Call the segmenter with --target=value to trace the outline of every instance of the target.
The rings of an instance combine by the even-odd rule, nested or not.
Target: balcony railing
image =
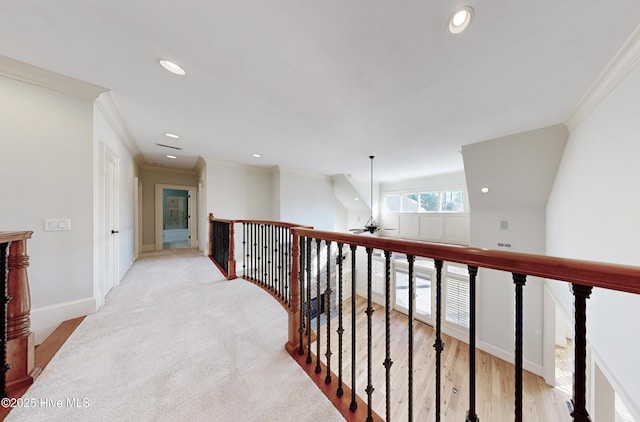
[[[575,338],[574,379],[571,415],[574,421],[591,421],[586,408],[586,303],[594,287],[640,294],[640,268],[527,254],[406,241],[394,239],[320,231],[289,225],[278,235],[281,223],[243,221],[243,278],[256,282],[280,299],[289,312],[289,337],[286,348],[307,371],[348,420],[382,420],[373,409],[372,396],[375,389],[384,391],[385,420],[389,421],[396,391],[391,384],[392,373],[390,300],[392,253],[405,256],[408,269],[409,291],[415,289],[414,265],[417,258],[428,258],[434,260],[436,293],[434,358],[435,374],[435,393],[432,399],[436,422],[441,420],[442,390],[442,355],[444,348],[442,337],[442,269],[445,262],[466,265],[469,279],[469,389],[466,421],[478,421],[476,397],[476,279],[479,268],[509,272],[513,281],[514,297],[514,329],[515,373],[514,420],[523,421],[523,298],[528,277],[540,277],[569,283],[574,297]],[[373,291],[372,263],[374,250],[384,256],[384,340],[376,345],[372,339]],[[355,299],[357,263],[356,254],[360,251],[365,252],[367,280],[366,307],[366,334],[357,332]],[[413,411],[415,402],[413,342],[414,303],[410,299],[407,326],[406,365],[408,421],[414,420]],[[373,349],[384,349],[384,358],[375,364],[384,366],[384,377],[375,376],[379,385],[374,385]],[[349,286],[352,299],[350,314],[343,312],[345,285]],[[357,395],[356,379],[363,376],[367,378],[363,399]],[[356,355],[366,346],[366,366],[357,369]],[[343,367],[351,370],[351,386],[343,379]],[[351,255],[350,268],[343,268],[345,252]],[[350,339],[344,321],[350,319]],[[332,342],[334,329],[337,334],[337,347]]]

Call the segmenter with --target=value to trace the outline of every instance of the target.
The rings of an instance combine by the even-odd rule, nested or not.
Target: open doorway
[[[195,187],[188,186],[168,185],[156,185],[156,250],[198,247],[197,232],[195,212],[196,208],[196,200]]]

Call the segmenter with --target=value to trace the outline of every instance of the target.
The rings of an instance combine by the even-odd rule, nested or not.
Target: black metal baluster
[[[331,241],[326,240],[327,253],[326,256],[326,273],[327,271],[326,280],[327,284],[325,292],[325,305],[327,322],[326,320],[327,327],[326,354],[325,352],[327,370],[325,380],[325,384],[330,384],[332,379],[331,372],[331,358],[332,354],[331,347],[331,297],[332,290],[331,285]]]
[[[286,283],[284,287],[285,294],[291,290],[289,285],[289,281],[291,278],[291,267],[292,265],[291,260],[291,256],[288,251],[291,250],[291,246],[292,239],[291,241],[292,236],[290,228],[285,228],[285,233],[287,237],[288,241],[285,255],[285,266],[286,264],[285,273],[285,277]]]
[[[286,299],[283,295],[282,282],[282,275],[280,271],[281,261],[280,257],[281,247],[281,236],[282,232],[280,226],[274,226],[274,250],[275,250],[273,262],[274,261],[273,265],[275,276],[275,282],[277,286],[278,296],[282,299]],[[289,303],[289,300],[286,301]]]
[[[591,422],[591,419],[586,409],[586,301],[590,296],[592,292],[592,287],[576,284],[571,284],[571,290],[574,296],[574,318],[575,322],[574,345],[574,375],[572,404],[573,408],[571,415],[576,422]]]
[[[408,335],[408,421],[413,422],[413,346],[414,342],[413,333],[414,309],[416,289],[414,277],[414,267],[415,257],[411,255],[407,255],[408,267],[409,296]]]
[[[253,258],[253,266],[252,270],[253,275],[252,280],[257,282],[258,260],[258,225],[254,223],[253,226],[253,236],[254,234],[253,241],[253,252],[252,250]]]
[[[276,247],[276,231],[277,227],[275,225],[271,225],[270,228],[271,237],[270,241],[271,241],[269,249],[271,254],[270,269],[270,277],[272,281],[274,291],[275,291],[278,297],[282,299],[282,293],[278,286],[279,280],[278,274],[276,270],[276,255],[274,249]]]
[[[476,376],[475,371],[476,364],[475,360],[476,350],[476,314],[475,310],[476,302],[476,278],[478,270],[478,267],[474,266],[468,266],[470,295],[470,310],[469,345],[469,409],[467,413],[466,422],[478,422],[479,419],[476,413],[476,403],[475,380]]]
[[[338,280],[338,301],[337,305],[338,309],[338,327],[337,331],[338,337],[338,348],[339,352],[338,357],[338,387],[336,393],[338,397],[342,397],[344,393],[343,386],[343,335],[344,331],[343,324],[343,244],[338,242],[337,274]]]
[[[282,273],[281,277],[284,283],[283,290],[285,298],[286,296],[287,298],[290,290],[289,286],[291,270],[292,266],[291,261],[291,257],[289,253],[292,240],[292,236],[289,228],[283,226],[283,236],[286,240],[285,241],[285,246],[283,247],[284,253],[283,258]]]
[[[274,283],[273,259],[273,225],[269,224],[267,227],[267,234],[268,232],[267,240],[267,244],[265,244],[265,250],[268,255],[268,260],[267,265],[266,272],[265,276],[268,277],[270,290],[273,292],[275,290]]]
[[[263,285],[271,290],[271,289],[268,271],[270,262],[269,263],[268,246],[268,237],[269,233],[268,229],[268,225],[264,224],[262,227],[262,271]]]
[[[298,282],[300,290],[300,322],[298,332],[299,330],[299,346],[298,355],[304,355],[304,349],[303,334],[305,330],[306,323],[304,318],[305,312],[305,301],[306,293],[305,295],[306,284],[304,280],[305,266],[305,246],[306,238],[302,236],[299,239],[299,261]]]
[[[372,307],[372,256],[373,248],[366,248],[367,256],[367,308],[365,312],[367,316],[367,386],[365,390],[367,394],[368,408],[367,415],[367,422],[373,422],[372,411],[372,396],[374,389],[372,382],[372,341],[371,343],[372,335],[372,314],[374,311]]]
[[[526,282],[526,275],[518,274],[513,273],[513,279],[515,286],[515,422],[522,422],[523,412],[523,373],[522,375],[523,367],[523,288]]]
[[[315,314],[316,318],[316,362],[315,373],[320,373],[321,371],[320,359],[321,341],[321,327],[320,323],[321,309],[321,289],[320,285],[321,281],[321,268],[320,264],[321,256],[321,239],[316,239],[316,310]]]
[[[246,265],[246,278],[250,280],[251,278],[252,256],[251,258],[252,242],[253,242],[252,235],[252,228],[250,223],[242,223],[246,225],[247,239],[245,259]]]
[[[0,285],[2,297],[1,299],[2,303],[2,315],[3,321],[1,325],[0,340],[2,344],[0,348],[0,353],[2,353],[2,358],[0,370],[1,374],[0,379],[1,385],[0,398],[7,398],[6,385],[6,374],[11,366],[7,361],[7,337],[8,303],[11,299],[8,294],[8,255],[11,242],[0,243]]]
[[[441,355],[444,348],[444,343],[442,340],[442,317],[442,274],[443,260],[434,260],[434,264],[436,271],[436,339],[433,346],[436,352],[436,396],[435,400],[436,414],[436,422],[440,422],[441,416]]]
[[[306,267],[307,299],[307,343],[308,353],[306,361],[307,365],[312,363],[311,348],[311,249],[312,239],[308,237],[306,244]]]
[[[351,338],[351,377],[352,383],[351,392],[352,390],[350,408],[352,412],[357,409],[356,390],[356,252],[357,246],[355,244],[350,245],[351,255]]]
[[[246,257],[247,235],[246,223],[242,221],[243,243],[242,241],[243,247],[243,267],[242,265],[243,271],[243,278],[246,278],[247,274],[246,273],[247,266],[246,265],[247,261]]]
[[[386,250],[384,251],[385,256],[385,358],[383,365],[385,368],[385,372],[386,420],[387,422],[391,421],[391,380],[390,376],[391,372],[391,367],[393,363],[391,359],[390,338],[391,333],[390,324],[390,319],[391,303],[390,299],[391,281],[391,252]]]

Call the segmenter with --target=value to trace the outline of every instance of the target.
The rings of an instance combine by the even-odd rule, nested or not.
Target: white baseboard
[[[515,352],[507,351],[504,350],[484,342],[479,341],[475,344],[477,348],[492,355],[508,362],[512,364],[515,362]],[[543,372],[541,364],[537,364],[523,358],[523,369],[524,369],[538,376],[542,377]]]
[[[39,345],[63,322],[75,318],[91,314],[96,311],[96,302],[95,298],[91,297],[73,301],[37,308],[31,310],[31,331],[35,333],[35,344]]]

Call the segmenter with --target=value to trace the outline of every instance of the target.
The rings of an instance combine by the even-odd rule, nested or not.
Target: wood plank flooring
[[[476,411],[481,421],[513,421],[515,405],[514,390],[515,377],[514,365],[477,349],[476,356]],[[441,417],[443,421],[464,421],[469,405],[469,354],[467,344],[448,336],[443,336],[445,346],[442,357]],[[435,332],[431,326],[415,321],[414,325],[413,402],[413,421],[435,421],[435,350],[433,346],[435,339]],[[390,343],[392,364],[391,369],[391,386],[390,419],[396,421],[408,421],[408,317],[396,311],[391,311],[390,325],[391,333]],[[528,421],[545,421],[562,422],[571,420],[566,403],[570,398],[565,392],[548,386],[541,377],[525,371],[523,375],[523,420]],[[386,414],[386,402],[385,369],[383,365],[385,358],[385,309],[381,306],[374,304],[372,318],[372,383],[374,390],[372,397],[372,409],[384,419]],[[356,368],[355,391],[366,403],[367,369],[367,354],[366,299],[356,298]],[[343,379],[349,387],[353,387],[351,375],[351,301],[344,305],[343,336]],[[331,320],[331,370],[338,375],[338,318]],[[321,361],[325,362],[327,327],[323,326],[320,331]],[[317,346],[314,342],[311,349],[315,355]]]

